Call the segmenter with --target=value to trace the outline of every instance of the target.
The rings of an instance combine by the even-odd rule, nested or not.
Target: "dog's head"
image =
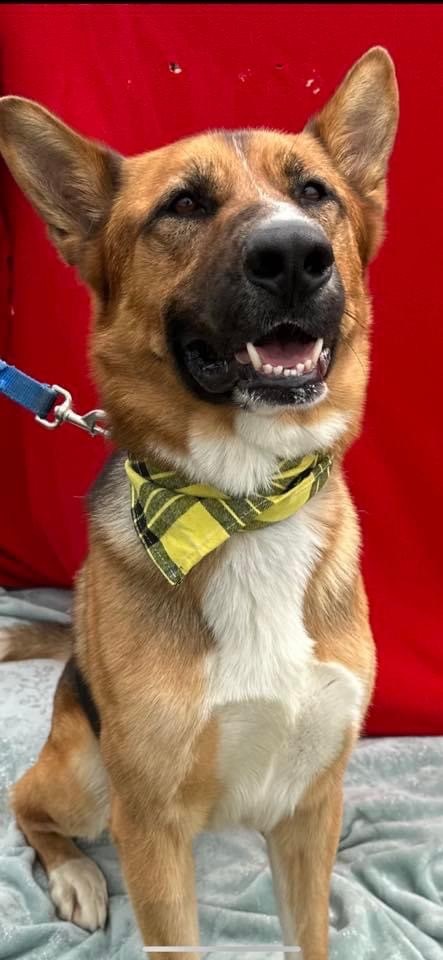
[[[287,457],[352,437],[359,427],[368,372],[369,307],[363,274],[382,236],[386,171],[397,125],[398,99],[393,64],[384,49],[374,48],[358,61],[327,105],[298,136],[265,130],[217,131],[187,139],[150,153],[127,159],[78,135],[36,103],[12,96],[0,101],[0,147],[11,172],[47,224],[51,238],[67,263],[75,265],[93,293],[95,319],[91,352],[94,372],[118,443],[142,458],[152,446],[182,458],[194,450],[196,442],[237,436]]]

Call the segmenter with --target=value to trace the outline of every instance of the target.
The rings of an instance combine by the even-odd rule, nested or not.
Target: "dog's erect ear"
[[[104,221],[109,210],[119,179],[120,157],[107,148],[76,133],[38,104],[20,97],[8,96],[0,99],[0,151],[14,178],[47,225],[51,238],[65,260],[70,264],[80,264],[84,244]]]
[[[395,138],[398,120],[398,90],[393,62],[386,50],[380,47],[373,47],[356,62],[332,97],[320,113],[311,119],[306,129],[320,140],[342,173],[363,197],[383,204],[385,197],[384,188],[388,162]]]

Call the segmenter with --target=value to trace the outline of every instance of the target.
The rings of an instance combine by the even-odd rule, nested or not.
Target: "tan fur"
[[[34,623],[20,625],[0,631],[0,662],[6,662],[39,658],[49,658],[63,661],[67,660],[73,649],[73,639],[71,627],[52,623]]]
[[[95,317],[90,349],[92,367],[117,445],[142,459],[151,450],[162,465],[189,454],[191,438],[228,442],[236,430],[234,406],[207,404],[190,392],[179,376],[167,341],[165,311],[172,298],[187,306],[198,278],[209,278],[230,244],[232,225],[239,213],[289,199],[285,165],[294,158],[314,175],[330,182],[340,200],[344,214],[330,204],[314,213],[330,240],[345,289],[345,307],[335,362],[328,379],[329,395],[317,407],[280,410],[274,426],[297,424],[313,431],[332,415],[345,417],[347,427],[333,445],[335,467],[318,507],[316,521],[322,549],[304,595],[304,626],[315,644],[315,660],[342,664],[363,683],[364,708],[369,703],[374,680],[375,658],[359,564],[360,537],[356,515],[340,469],[343,453],[360,431],[369,366],[370,307],[363,274],[382,234],[387,162],[395,134],[397,97],[393,67],[385,51],[375,48],[357,63],[327,106],[296,136],[259,129],[249,133],[243,159],[222,132],[198,136],[136,158],[123,158],[75,134],[39,106],[16,97],[0,101],[0,147],[13,174],[45,221],[62,257],[76,266],[91,290]],[[207,670],[216,643],[203,618],[203,597],[218,564],[223,564],[225,546],[193,568],[180,590],[172,589],[130,538],[125,516],[106,489],[101,495],[106,511],[90,509],[90,551],[77,583],[75,609],[75,655],[100,713],[101,735],[97,742],[70,685],[63,677],[57,693],[51,734],[36,765],[16,784],[12,799],[18,822],[49,872],[79,856],[69,837],[95,834],[109,818],[144,943],[162,945],[196,944],[198,939],[191,847],[193,837],[208,825],[223,788],[218,763],[222,725],[207,705]],[[294,919],[304,960],[327,960],[329,881],[340,832],[343,772],[358,729],[351,724],[332,764],[311,782],[292,816],[282,820],[267,838],[285,916]],[[144,226],[167,185],[178,183],[196,157],[213,179],[221,211],[203,224],[159,222],[153,232]],[[48,646],[36,642],[22,651],[43,655]]]
[[[328,931],[330,879],[340,836],[343,801],[342,779],[352,746],[352,736],[348,741],[341,755],[330,769],[310,787],[293,817],[281,822],[268,838],[268,844],[278,900],[281,904],[282,926],[285,931],[284,911],[294,918],[303,960],[321,960],[328,955]],[[293,941],[289,929],[284,940],[285,945]],[[287,957],[296,957],[300,955],[288,952]]]
[[[370,702],[375,676],[375,649],[371,641],[371,634],[368,619],[368,606],[359,565],[360,535],[356,514],[348,491],[342,476],[334,476],[327,492],[329,500],[326,545],[321,563],[315,571],[306,594],[305,603],[305,614],[306,624],[311,635],[316,637],[316,653],[319,660],[325,661],[336,659],[356,672],[363,680],[366,693],[366,708]]]
[[[34,846],[48,871],[58,866],[66,859],[80,855],[69,837],[77,836],[97,836],[106,824],[106,807],[107,803],[106,776],[96,775],[102,766],[97,741],[72,691],[62,678],[56,693],[51,731],[37,764],[26,773],[12,790],[12,799],[18,822],[30,843]]]

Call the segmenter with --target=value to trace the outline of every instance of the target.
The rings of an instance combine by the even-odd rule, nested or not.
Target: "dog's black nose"
[[[328,281],[331,275],[334,258],[332,247],[320,225],[299,219],[263,224],[255,228],[248,239],[245,254],[245,271],[248,278],[254,285],[263,288],[287,303],[291,303],[296,296],[304,297],[308,296]]]

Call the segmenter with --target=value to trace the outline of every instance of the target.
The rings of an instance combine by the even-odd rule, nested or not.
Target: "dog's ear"
[[[107,148],[76,133],[40,105],[22,97],[8,96],[0,99],[0,151],[14,178],[46,224],[51,238],[66,262],[80,267],[83,247],[105,220],[118,185],[121,158]]]
[[[319,113],[310,120],[306,129],[320,140],[341,172],[364,199],[385,205],[385,181],[388,163],[395,137],[398,120],[398,90],[393,62],[385,49],[381,47],[373,47],[356,62],[332,97]]]

